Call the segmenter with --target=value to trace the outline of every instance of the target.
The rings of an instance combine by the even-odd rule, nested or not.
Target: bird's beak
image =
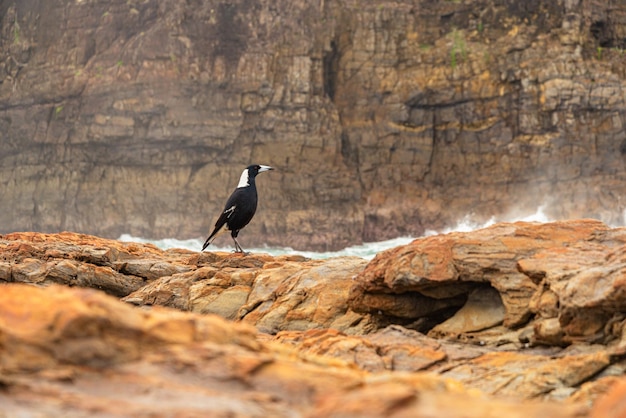
[[[259,168],[258,173],[265,172],[265,171],[274,170],[274,168],[269,166],[261,165],[260,166],[260,170]]]

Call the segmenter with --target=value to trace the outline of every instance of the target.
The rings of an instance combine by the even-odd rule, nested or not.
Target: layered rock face
[[[0,2],[0,179],[0,230],[78,231],[116,238],[123,232],[148,237],[197,237],[206,235],[243,168],[252,162],[274,165],[278,170],[259,180],[260,209],[243,242],[289,245],[300,248],[323,249],[442,228],[471,213],[478,220],[544,205],[553,218],[589,216],[620,223],[625,189],[623,152],[626,147],[624,89],[626,5],[592,0],[511,2],[498,0],[373,2],[367,1],[144,1],[4,0]]]
[[[248,255],[170,250],[76,234],[15,233],[0,236],[0,339],[1,402],[22,414],[36,413],[40,416],[123,416],[203,416],[437,416],[462,417],[509,416],[600,417],[623,416],[624,373],[626,366],[624,268],[626,229],[611,229],[599,221],[583,220],[543,224],[505,223],[469,233],[455,233],[419,239],[410,244],[381,253],[369,263],[354,257],[310,261],[299,256]]]
[[[495,400],[490,404],[452,382],[431,375],[409,376],[370,375],[338,360],[303,354],[287,347],[258,340],[253,327],[229,323],[219,317],[185,314],[163,309],[143,312],[96,291],[53,286],[45,290],[23,285],[6,285],[0,295],[0,313],[2,390],[0,394],[3,410],[14,416],[67,417],[165,417],[170,416],[193,417],[205,416],[226,417],[317,417],[434,416],[432,411],[448,410],[447,416],[484,417],[494,413],[514,417],[574,417],[578,408],[530,402],[524,404],[510,400]]]

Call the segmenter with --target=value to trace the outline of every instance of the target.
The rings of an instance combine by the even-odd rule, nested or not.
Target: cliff
[[[511,2],[506,0],[423,1],[278,1],[1,0],[0,11],[0,233],[21,230],[51,232],[70,230],[116,238],[123,232],[150,238],[205,236],[244,167],[253,162],[274,165],[278,170],[259,180],[260,210],[241,243],[280,245],[313,249],[328,249],[407,234],[421,235],[425,229],[440,229],[469,214],[477,219],[500,218],[544,204],[553,219],[592,217],[614,224],[623,222],[625,123],[626,6],[622,2],[589,0]]]
[[[626,351],[624,343],[626,295],[623,291],[626,229],[613,229],[598,221],[579,220],[546,224],[502,223],[482,230],[427,237],[379,254],[369,263],[354,257],[312,261],[298,256],[247,255],[170,250],[76,234],[21,233],[0,235],[0,347],[1,403],[17,413],[45,416],[298,416],[441,416],[444,410],[447,417],[621,417],[624,413]]]

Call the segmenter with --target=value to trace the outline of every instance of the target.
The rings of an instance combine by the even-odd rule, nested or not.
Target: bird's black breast
[[[253,217],[256,211],[258,199],[256,188],[252,185],[247,187],[237,188],[229,198],[225,206],[225,211],[234,206],[235,206],[233,213],[228,218],[226,222],[228,229],[232,231],[238,230],[246,226]]]

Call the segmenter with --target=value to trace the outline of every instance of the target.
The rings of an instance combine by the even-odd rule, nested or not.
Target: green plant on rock
[[[455,28],[452,33],[452,47],[450,51],[450,58],[452,70],[456,68],[460,58],[464,61],[467,59],[467,48],[466,44],[465,39],[462,33]]]
[[[16,20],[13,27],[13,42],[14,44],[18,44],[19,43],[21,38],[20,35],[20,27],[18,22]]]

